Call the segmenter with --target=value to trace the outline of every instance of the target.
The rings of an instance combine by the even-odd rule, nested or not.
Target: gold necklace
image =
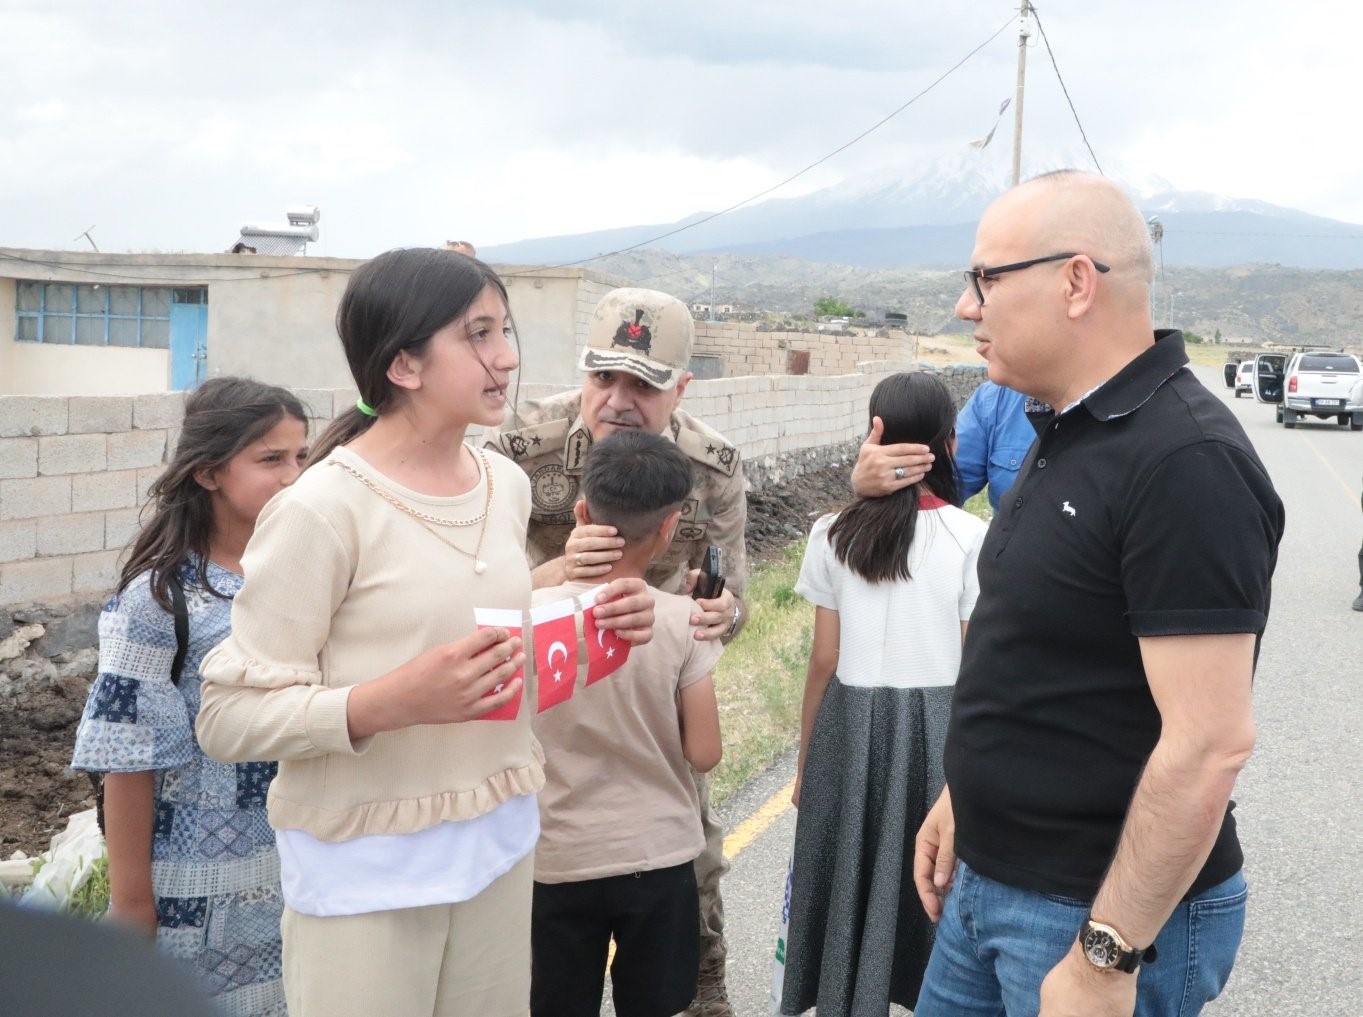
[[[477,449],[470,449],[480,462],[487,485],[487,494],[482,512],[470,519],[450,520],[420,512],[375,483],[363,473],[339,459],[330,459],[331,464],[340,467],[394,507],[416,519],[420,525],[443,543],[474,560],[474,572],[479,575],[485,574],[489,566],[480,556],[493,496],[494,482],[491,465],[484,453]],[[466,526],[480,524],[475,551],[471,553],[440,534],[428,524],[446,527]]]

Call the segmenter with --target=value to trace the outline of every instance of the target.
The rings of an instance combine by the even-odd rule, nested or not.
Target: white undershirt
[[[469,820],[445,822],[418,832],[396,835],[369,835],[338,842],[326,842],[298,829],[276,830],[284,901],[295,912],[316,916],[349,915],[470,900],[534,850],[539,834],[539,811],[535,794],[512,797],[490,812]]]

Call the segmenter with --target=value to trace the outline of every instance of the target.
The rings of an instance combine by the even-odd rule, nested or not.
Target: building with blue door
[[[109,395],[187,390],[214,374],[243,373],[291,387],[345,387],[350,380],[334,331],[335,308],[357,260],[241,254],[113,254],[0,248],[0,394]]]
[[[320,389],[349,388],[353,385],[335,331],[335,312],[350,275],[360,260],[246,253],[200,254],[113,254],[0,248],[0,395],[119,395],[188,390],[207,377],[237,373],[293,388]],[[520,344],[522,384],[572,385],[579,380],[578,359],[597,300],[628,280],[581,267],[496,266],[507,287]]]

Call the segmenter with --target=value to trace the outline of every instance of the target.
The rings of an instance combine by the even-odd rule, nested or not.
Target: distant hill
[[[910,267],[872,268],[755,254],[679,255],[646,249],[593,262],[593,267],[672,293],[689,302],[709,302],[711,267],[715,266],[715,303],[732,303],[747,311],[765,311],[780,316],[812,315],[814,301],[821,296],[836,296],[875,317],[888,310],[907,313],[911,330],[925,335],[966,330],[953,311],[963,285],[958,261],[952,270]],[[1363,340],[1363,271],[1323,271],[1259,264],[1220,269],[1166,265],[1162,278],[1157,278],[1152,295],[1157,326],[1170,322],[1211,339],[1219,328],[1224,337],[1244,337],[1259,341],[1312,342],[1355,344]]]
[[[881,171],[854,176],[834,186],[796,197],[769,199],[705,222],[701,212],[672,223],[640,225],[574,235],[530,239],[480,249],[487,259],[500,263],[553,264],[578,261],[647,242],[677,229],[683,231],[649,245],[675,254],[718,253],[783,256],[869,268],[908,266],[947,268],[967,264],[979,215],[1006,188],[1008,177],[1005,149],[959,154],[906,174]],[[1124,184],[1146,216],[1157,215],[1164,226],[1163,257],[1167,266],[1216,267],[1258,263],[1325,269],[1363,269],[1363,225],[1345,223],[1258,201],[1174,189],[1168,181],[1108,167],[1109,175]],[[1061,154],[1027,165],[1025,175],[1067,165],[1086,165],[1077,153]]]

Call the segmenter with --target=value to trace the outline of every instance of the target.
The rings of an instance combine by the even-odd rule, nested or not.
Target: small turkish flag
[[[474,608],[476,628],[501,627],[508,631],[509,637],[514,638],[521,636],[522,628],[522,615],[520,611],[504,609]],[[519,714],[523,689],[523,684],[511,701],[477,719],[482,720],[515,720]],[[508,682],[517,678],[524,680],[524,667],[521,667],[508,678]],[[487,698],[503,690],[505,684],[498,684],[483,698]]]
[[[610,675],[620,668],[629,657],[630,644],[616,635],[614,631],[597,627],[593,613],[596,597],[604,587],[599,587],[580,597],[583,607],[584,627],[584,639],[587,651],[588,669],[586,684],[590,685]]]
[[[571,699],[577,679],[577,658],[576,601],[572,598],[541,605],[532,609],[530,615],[533,636],[535,669],[538,689],[538,713]]]

